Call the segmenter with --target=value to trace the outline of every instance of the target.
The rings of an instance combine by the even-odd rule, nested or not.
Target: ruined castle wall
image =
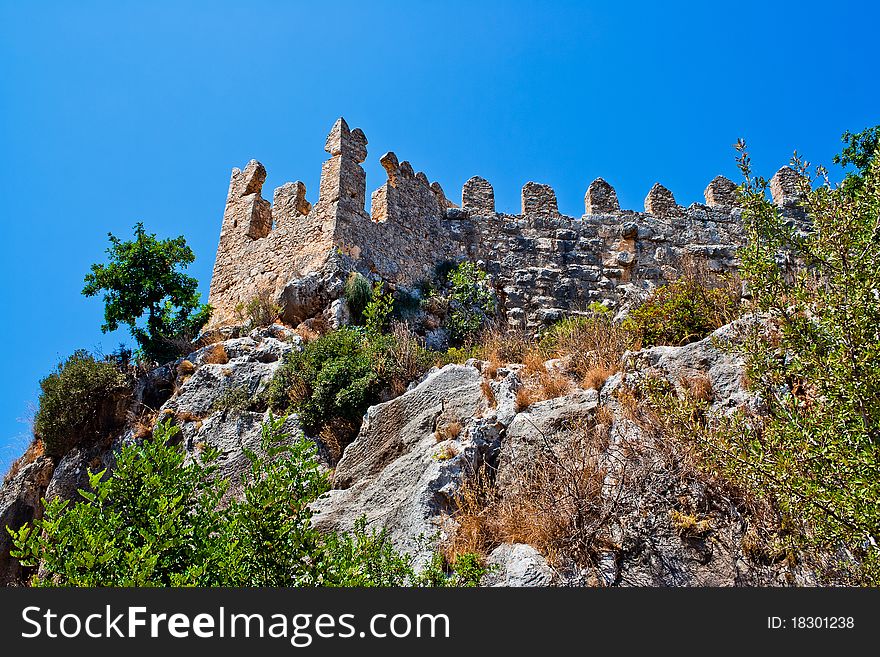
[[[335,238],[340,250],[347,256],[351,267],[365,274],[374,274],[392,283],[410,285],[417,281],[431,278],[438,263],[455,257],[464,253],[464,247],[446,235],[443,220],[446,209],[451,206],[437,183],[430,184],[424,173],[416,173],[408,162],[399,163],[394,153],[387,153],[380,160],[387,173],[387,181],[372,194],[370,216],[364,213],[340,214],[336,223]]]
[[[288,313],[294,319],[307,316],[312,307],[305,297],[318,295],[322,304],[338,296],[346,274],[353,270],[408,287],[433,277],[439,263],[463,258],[478,261],[492,277],[510,325],[533,327],[585,309],[592,301],[618,303],[678,277],[687,265],[715,274],[734,272],[737,266],[736,251],[744,242],[740,209],[736,208],[736,185],[719,175],[705,190],[706,204],[678,205],[671,191],[657,183],[647,194],[644,213],[620,209],[615,189],[599,178],[587,188],[582,217],[561,216],[554,191],[547,185],[531,182],[523,186],[521,214],[496,213],[491,183],[477,176],[465,182],[460,208],[449,200],[438,185],[389,152],[380,159],[388,179],[372,194],[369,215],[366,210],[365,174],[361,165],[367,155],[367,136],[338,119],[324,145],[331,158],[323,163],[318,202],[310,206],[301,183],[289,183],[276,190],[273,206],[259,196],[266,171],[254,160],[243,171],[233,170],[209,300],[216,309],[213,325],[234,321],[234,307],[266,288],[303,311]],[[773,179],[774,200],[782,208],[796,203],[800,191],[793,171],[783,169]]]
[[[621,301],[645,283],[661,285],[678,277],[686,263],[692,262],[710,272],[721,273],[734,271],[736,267],[736,250],[742,242],[739,210],[693,205],[675,219],[657,217],[644,213],[627,212],[605,215],[586,215],[582,217],[502,215],[449,221],[449,234],[462,238],[471,259],[479,261],[492,277],[501,294],[508,325],[529,328],[557,320],[573,311],[585,311],[590,302]]]
[[[262,290],[277,296],[288,281],[322,266],[333,249],[332,235],[324,230],[322,219],[304,198],[305,189],[301,182],[287,184],[276,190],[274,206],[260,196],[266,173],[262,165],[252,160],[243,171],[233,169],[208,300],[214,309],[210,327],[237,322],[236,307],[249,301]]]

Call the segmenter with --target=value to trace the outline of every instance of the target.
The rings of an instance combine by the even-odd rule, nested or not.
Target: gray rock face
[[[590,420],[598,405],[598,393],[593,390],[579,390],[573,394],[532,404],[529,408],[515,415],[507,429],[498,460],[498,481],[502,489],[512,486],[523,466],[533,461],[541,451],[556,448],[578,425]]]
[[[220,453],[216,463],[218,467],[217,476],[231,482],[227,496],[238,496],[242,489],[242,476],[249,472],[250,462],[244,453],[245,449],[261,454],[262,424],[268,420],[269,413],[244,411],[216,412],[203,422],[189,422],[181,425],[185,449],[191,458],[198,458],[199,453],[209,446],[218,449]],[[291,415],[286,420],[282,429],[288,436],[289,441],[296,440],[303,434],[296,415]],[[326,467],[326,456],[319,449],[319,458],[323,458]]]
[[[252,332],[248,337],[230,339],[216,345],[210,345],[190,354],[186,360],[195,366],[194,371],[179,378],[177,392],[163,404],[160,413],[173,413],[203,419],[211,413],[221,396],[235,390],[245,391],[249,396],[254,396],[266,386],[283,360],[285,354],[300,347],[301,339],[293,333],[285,341],[272,336],[280,334],[277,328],[270,327]],[[218,360],[222,362],[205,362]]]
[[[328,322],[331,328],[338,329],[348,325],[351,321],[351,313],[347,301],[343,298],[335,300],[331,303],[327,312],[328,318]]]
[[[469,430],[467,422],[488,405],[480,387],[481,377],[476,367],[449,365],[428,375],[425,380],[396,399],[369,408],[357,439],[347,447],[334,475],[335,489],[314,503],[314,525],[323,530],[350,531],[360,516],[365,515],[369,526],[387,528],[396,547],[416,557],[417,563],[424,564],[429,558],[440,533],[439,520],[443,511],[448,511],[465,474],[475,467],[480,451],[487,449],[486,431]]]
[[[296,325],[318,314],[326,305],[329,299],[322,275],[318,272],[310,272],[304,276],[290,281],[283,289],[280,298],[280,304],[283,308],[282,317],[289,324]]]
[[[724,327],[706,339],[681,347],[657,347],[625,355],[622,371],[608,379],[599,391],[574,389],[564,396],[519,408],[516,399],[524,377],[522,365],[511,364],[491,370],[478,359],[434,370],[399,397],[369,408],[357,438],[346,449],[334,472],[334,489],[313,504],[315,526],[323,530],[350,531],[363,514],[372,528],[386,527],[396,548],[413,556],[418,567],[424,565],[442,540],[455,528],[454,501],[466,479],[485,463],[495,475],[498,493],[505,502],[516,498],[518,478],[548,450],[563,458],[580,428],[602,422],[608,436],[597,443],[602,478],[597,504],[608,513],[600,544],[589,567],[554,563],[552,567],[533,545],[501,544],[490,552],[487,563],[493,568],[483,583],[492,586],[704,586],[813,584],[810,574],[775,564],[754,563],[742,547],[748,524],[729,503],[722,503],[701,478],[684,476],[671,464],[667,445],[631,419],[616,397],[618,390],[647,376],[662,376],[679,388],[701,384],[717,413],[755,402],[742,387],[742,361],[723,344],[736,340],[746,320]],[[186,367],[160,369],[143,379],[138,398],[168,398],[162,406],[180,425],[182,443],[193,460],[208,446],[220,449],[219,475],[231,481],[230,495],[239,495],[241,475],[249,469],[244,449],[258,450],[265,413],[233,407],[216,409],[216,400],[237,386],[253,395],[264,387],[288,352],[300,346],[287,329],[277,325],[206,347],[188,355]],[[43,494],[71,499],[86,482],[86,470],[112,465],[113,448],[97,447],[91,450],[74,449],[56,464],[42,456],[23,466],[0,490],[0,525],[20,526],[42,512],[38,501]],[[9,557],[9,539],[0,531],[0,583],[19,583],[23,573]],[[296,416],[289,417],[284,428],[294,438],[300,434]],[[565,370],[563,361],[546,363],[548,370]],[[114,445],[132,439],[130,431]]]
[[[540,587],[549,586],[553,583],[554,573],[542,555],[533,547],[526,544],[505,544],[494,549],[487,558],[486,565],[489,571],[481,583],[483,586],[502,587]]]
[[[41,456],[30,463],[25,465],[10,479],[0,487],[0,585],[7,586],[19,584],[23,575],[21,567],[17,560],[9,556],[12,545],[11,535],[4,528],[18,529],[26,523],[42,516],[42,507],[40,500],[52,476],[54,467],[51,457]]]
[[[628,354],[624,358],[626,370],[640,373],[651,371],[666,378],[678,389],[704,381],[708,386],[705,391],[715,409],[732,410],[739,406],[752,403],[753,399],[743,386],[744,364],[740,356],[729,347],[737,341],[738,334],[747,326],[746,321],[739,321],[720,328],[703,340],[679,347],[659,346]]]

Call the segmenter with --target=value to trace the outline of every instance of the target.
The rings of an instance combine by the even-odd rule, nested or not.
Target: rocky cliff
[[[528,374],[523,364],[472,360],[431,370],[400,396],[369,408],[356,439],[346,448],[333,473],[334,488],[314,504],[314,523],[321,529],[348,530],[364,514],[372,527],[387,527],[396,546],[425,564],[432,551],[462,537],[462,522],[470,522],[461,500],[481,475],[491,478],[494,503],[522,500],[524,477],[538,463],[556,463],[556,476],[571,477],[582,499],[556,500],[562,515],[570,502],[589,505],[582,510],[587,527],[582,543],[559,551],[535,533],[537,546],[521,540],[502,542],[490,537],[484,544],[492,570],[484,583],[499,586],[562,585],[624,586],[628,585],[715,586],[809,583],[809,574],[779,562],[768,562],[749,551],[750,518],[748,510],[687,464],[687,454],[639,419],[625,393],[646,377],[663,379],[675,389],[699,379],[713,412],[722,414],[752,402],[742,386],[742,365],[722,344],[736,337],[737,325],[729,325],[704,340],[680,347],[658,347],[625,354],[620,372],[588,390],[571,383],[556,396],[524,406],[517,394]],[[243,448],[257,446],[265,412],[242,409],[225,401],[239,394],[251,400],[265,388],[286,352],[302,348],[300,336],[279,324],[243,335],[231,327],[215,334],[217,341],[139,378],[133,403],[158,404],[158,416],[173,416],[180,427],[183,446],[190,454],[210,444],[220,450],[221,474],[235,483],[246,465]],[[114,448],[135,437],[140,428],[132,425],[107,447],[76,448],[56,462],[46,455],[28,459],[13,471],[0,492],[0,524],[16,527],[41,514],[41,496],[75,499],[89,469],[112,465]],[[0,576],[5,584],[21,584],[23,573],[9,554],[9,538],[0,535]],[[544,366],[565,373],[565,363],[552,360]],[[288,429],[297,430],[297,417],[288,417]]]

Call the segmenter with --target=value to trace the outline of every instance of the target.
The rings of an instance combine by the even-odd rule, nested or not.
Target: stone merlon
[[[792,168],[788,166],[782,166],[769,181],[770,190],[774,204],[781,208],[790,208],[798,206],[803,200],[804,196],[805,178]]]
[[[550,185],[528,182],[522,187],[522,215],[540,215],[555,216],[559,214],[557,206],[556,194]]]
[[[649,192],[644,203],[645,212],[662,218],[673,217],[678,214],[679,208],[671,191],[659,183],[655,183]]]
[[[492,185],[486,180],[478,176],[474,176],[465,182],[462,191],[462,208],[471,211],[472,214],[479,215],[495,215],[495,208],[494,191]]]
[[[597,214],[610,214],[619,212],[620,208],[616,192],[612,186],[600,177],[595,179],[588,188],[584,199],[585,205],[585,214],[590,215]]]

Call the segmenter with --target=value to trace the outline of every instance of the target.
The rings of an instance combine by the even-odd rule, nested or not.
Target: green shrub
[[[801,232],[766,197],[767,181],[752,176],[748,157],[741,142],[740,166],[745,177],[742,199],[748,244],[740,253],[743,274],[750,286],[756,311],[766,320],[751,332],[743,349],[750,384],[762,400],[769,418],[731,450],[742,467],[741,476],[751,482],[779,507],[805,550],[849,551],[863,566],[856,579],[876,586],[880,581],[880,417],[880,238],[880,160],[877,149],[878,127],[856,135],[844,134],[847,148],[838,161],[858,167],[839,187],[830,185],[822,168],[818,168],[819,185],[814,190],[807,166],[794,161],[802,176],[803,203],[811,225],[809,232]]]
[[[659,345],[681,345],[701,339],[737,317],[739,305],[738,296],[729,289],[722,287],[713,288],[685,278],[681,278],[659,288],[641,305],[633,309],[622,325],[639,338],[643,347]]]
[[[468,338],[473,336],[483,328],[497,312],[497,302],[494,292],[488,283],[486,273],[470,262],[462,262],[449,273],[451,288],[449,295],[449,310],[446,320],[446,326],[449,331],[452,341],[460,345]]]
[[[85,350],[78,350],[57,367],[56,371],[40,382],[41,393],[39,399],[39,405],[34,424],[34,434],[44,442],[46,453],[60,458],[75,446],[92,444],[119,428],[123,419],[124,403],[130,392],[130,380],[112,362],[98,361]]]
[[[273,293],[270,290],[266,289],[260,291],[246,303],[240,303],[235,308],[235,313],[238,319],[243,325],[249,329],[270,326],[278,317],[282,311],[282,307],[275,302]]]
[[[394,296],[387,292],[383,292],[383,287],[381,282],[375,282],[370,300],[367,304],[362,313],[365,326],[368,332],[377,335],[382,333],[388,326],[392,314],[394,310]]]
[[[372,289],[368,280],[358,272],[351,272],[347,278],[345,288],[343,293],[351,313],[353,323],[359,324],[363,321],[362,314],[372,297]]]
[[[303,438],[293,439],[281,431],[285,420],[270,417],[263,427],[260,452],[246,451],[252,467],[243,478],[244,496],[227,504],[221,503],[228,483],[217,477],[216,451],[206,450],[199,459],[185,465],[185,453],[172,439],[179,429],[162,422],[151,440],[124,446],[117,456],[115,471],[90,473],[90,490],[81,491],[84,500],[75,503],[57,498],[46,501],[43,517],[11,533],[15,548],[11,554],[29,568],[41,567],[30,583],[36,586],[435,586],[472,585],[485,573],[475,558],[459,557],[449,576],[438,557],[425,572],[417,573],[410,557],[397,552],[384,532],[367,531],[365,519],[359,520],[352,534],[323,534],[312,527],[309,504],[329,488],[327,476],[317,462],[314,442]]]
[[[359,421],[367,407],[378,399],[380,383],[374,350],[361,332],[351,328],[344,328],[324,335],[307,344],[301,352],[290,352],[269,385],[269,404],[275,410],[285,410],[292,407],[297,411],[306,430],[318,432],[332,417]]]
[[[305,345],[303,351],[289,353],[271,381],[268,390],[268,403],[275,411],[296,410],[304,427],[312,435],[320,434],[337,458],[357,431],[368,407],[383,398],[389,398],[403,393],[408,384],[433,365],[433,359],[415,338],[403,330],[396,330],[389,334],[379,334],[354,327],[347,327],[324,335]]]

